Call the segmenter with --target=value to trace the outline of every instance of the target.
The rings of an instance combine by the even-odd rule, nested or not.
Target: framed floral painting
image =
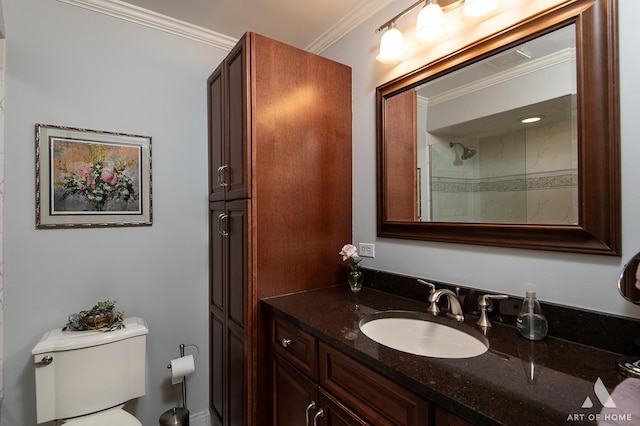
[[[150,226],[152,222],[151,137],[103,131],[40,124],[36,124],[36,227],[40,229],[56,228],[132,226]]]

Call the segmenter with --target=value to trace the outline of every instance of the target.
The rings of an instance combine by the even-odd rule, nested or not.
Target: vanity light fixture
[[[403,34],[396,27],[395,21],[390,23],[388,28],[383,35],[380,42],[380,51],[376,58],[379,62],[386,63],[395,63],[404,59],[407,55]]]
[[[442,8],[438,5],[437,0],[428,0],[418,15],[415,36],[420,41],[436,41],[449,34]]]
[[[396,22],[419,7],[423,6],[418,15],[415,34],[416,39],[423,42],[433,42],[441,39],[449,34],[444,13],[463,5],[463,16],[473,18],[481,18],[497,12],[501,6],[501,0],[419,0],[375,30],[376,34],[384,31],[380,43],[380,51],[375,60],[384,63],[396,63],[404,59],[408,54],[402,33],[396,28]]]

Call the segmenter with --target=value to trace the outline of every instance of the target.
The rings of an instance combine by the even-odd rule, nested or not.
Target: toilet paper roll
[[[171,374],[172,384],[176,384],[180,383],[184,380],[185,376],[192,374],[195,370],[195,365],[193,355],[188,355],[175,359],[171,360],[170,364],[171,366]]]

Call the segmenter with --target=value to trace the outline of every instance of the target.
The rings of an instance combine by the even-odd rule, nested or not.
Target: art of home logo
[[[631,422],[632,418],[631,414],[606,411],[606,410],[600,413],[573,413],[568,415],[567,421],[602,421],[627,422]],[[616,409],[617,407],[611,396],[599,377],[594,384],[594,392],[597,399],[603,408]],[[587,395],[581,407],[583,409],[590,409],[594,407],[594,403],[591,398]]]

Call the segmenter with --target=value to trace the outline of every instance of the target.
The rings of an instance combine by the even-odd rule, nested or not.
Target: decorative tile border
[[[432,178],[432,188],[433,192],[450,193],[504,192],[535,190],[542,190],[577,187],[578,177],[577,170],[571,171],[563,171],[559,174],[549,174],[527,175],[526,174],[505,176],[494,178],[462,179],[435,177]]]

